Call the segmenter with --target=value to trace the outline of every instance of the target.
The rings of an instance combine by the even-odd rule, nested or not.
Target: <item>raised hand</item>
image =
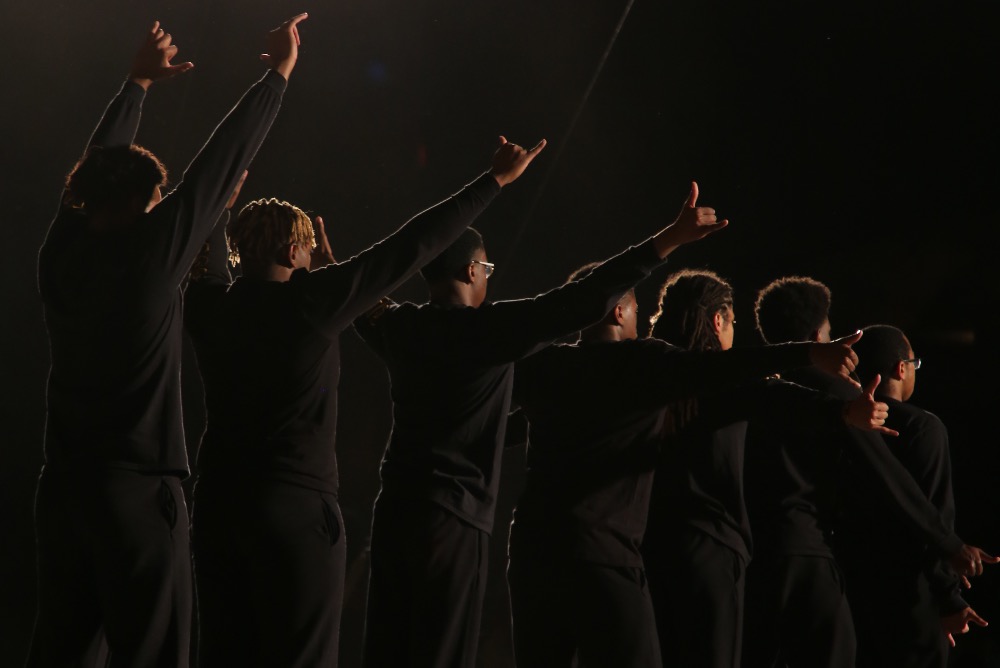
[[[309,271],[327,266],[336,262],[331,245],[325,232],[324,222],[321,216],[317,216],[313,219],[314,233],[316,243],[316,247],[311,251]]]
[[[809,354],[812,365],[829,374],[841,377],[860,389],[860,384],[852,378],[851,374],[855,369],[858,362],[858,356],[850,347],[861,338],[863,332],[859,330],[852,335],[843,337],[827,343],[811,343]]]
[[[978,547],[967,545],[963,545],[961,549],[949,558],[949,563],[952,569],[961,576],[978,576],[982,574],[984,564],[995,564],[1000,563],[1000,557],[993,557]]]
[[[714,208],[697,206],[699,191],[697,183],[692,181],[690,193],[675,221],[654,237],[654,243],[661,258],[665,258],[672,251],[683,244],[699,240],[713,233],[726,227],[730,222],[726,219],[719,221]]]
[[[875,400],[874,393],[880,382],[880,375],[876,375],[864,390],[862,396],[846,403],[843,416],[847,423],[860,429],[880,432],[887,435],[898,436],[898,432],[884,426],[888,413],[888,404]]]
[[[157,20],[147,33],[143,43],[134,57],[129,77],[134,82],[146,89],[155,81],[172,77],[188,71],[194,67],[193,63],[189,62],[173,65],[170,61],[177,55],[178,47],[172,44],[172,36],[160,28],[160,24]]]
[[[494,155],[490,172],[498,183],[502,187],[516,180],[540,151],[544,148],[547,142],[544,138],[535,146],[528,151],[516,144],[509,142],[505,137],[499,136],[500,145]]]
[[[298,48],[301,43],[297,25],[309,17],[306,12],[293,17],[267,34],[266,39],[267,52],[259,56],[269,67],[288,79],[297,62]]]
[[[970,622],[982,627],[988,626],[988,622],[976,613],[972,608],[968,606],[961,610],[946,616],[941,616],[941,625],[948,638],[951,647],[955,646],[954,634],[964,634],[968,632]]]

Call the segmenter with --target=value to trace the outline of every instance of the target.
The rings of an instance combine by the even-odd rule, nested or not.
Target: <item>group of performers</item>
[[[35,502],[40,603],[28,666],[84,665],[101,637],[113,666],[187,666],[195,626],[200,666],[337,666],[347,555],[335,457],[341,332],[353,328],[384,363],[390,375],[394,417],[372,523],[364,666],[474,667],[508,418],[519,412],[528,422],[527,481],[510,526],[508,578],[517,666],[945,666],[949,638],[983,621],[961,597],[961,586],[996,559],[957,537],[946,431],[936,416],[908,405],[920,362],[903,331],[880,324],[831,341],[830,290],[814,279],[786,276],[761,291],[755,305],[756,326],[769,345],[734,348],[733,289],[710,270],[679,270],[665,282],[650,330],[639,326],[634,288],[678,248],[727,227],[693,187],[676,220],[631,248],[578,271],[564,284],[531,299],[491,302],[485,298],[492,269],[482,236],[469,225],[545,148],[544,140],[528,150],[502,137],[488,169],[451,197],[417,214],[391,235],[348,260],[336,262],[321,222],[281,199],[257,199],[230,216],[247,171],[274,118],[297,60],[302,13],[268,34],[267,72],[228,113],[169,194],[161,195],[166,170],[152,153],[134,144],[145,92],[154,82],[186,72],[170,35],[154,23],[66,185],[39,257],[39,285],[51,347],[44,462]],[[185,327],[195,342],[208,422],[199,451],[191,523],[180,482],[189,474],[181,416],[181,336]],[[419,271],[428,286],[428,304],[394,303],[386,296]],[[892,572],[870,565],[891,553]]]

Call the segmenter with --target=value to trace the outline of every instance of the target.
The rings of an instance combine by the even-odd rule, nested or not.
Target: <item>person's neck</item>
[[[581,343],[605,342],[609,341],[614,342],[620,342],[624,339],[621,333],[621,328],[609,325],[597,325],[584,330],[581,334]]]
[[[877,398],[888,398],[899,402],[903,402],[903,388],[901,382],[892,380],[888,381],[883,380],[880,384],[875,393]]]
[[[244,265],[243,270],[243,276],[251,280],[260,281],[283,282],[289,281],[293,272],[293,268],[274,263],[270,263],[265,265]]]
[[[475,307],[476,305],[469,290],[462,289],[462,286],[443,285],[430,288],[430,303],[443,306],[460,306]]]

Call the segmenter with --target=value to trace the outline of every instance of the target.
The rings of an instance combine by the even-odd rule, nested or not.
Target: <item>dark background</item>
[[[710,267],[731,280],[737,291],[738,345],[756,345],[750,308],[757,289],[778,276],[807,273],[832,287],[835,336],[878,321],[902,326],[925,363],[913,402],[940,414],[951,431],[960,532],[966,540],[1000,552],[995,485],[1000,466],[992,387],[998,369],[993,200],[998,173],[996,17],[987,3],[859,2],[813,3],[635,2],[586,104],[580,105],[627,4],[621,0],[369,0],[365,2],[74,2],[4,0],[0,13],[4,48],[0,209],[3,213],[0,439],[0,665],[18,665],[26,652],[34,611],[32,496],[41,460],[47,345],[35,280],[35,260],[66,173],[125,75],[144,30],[158,18],[197,69],[177,80],[155,84],[147,98],[138,140],[162,157],[176,179],[224,113],[264,70],[257,60],[264,32],[300,10],[312,15],[300,28],[304,45],[280,115],[251,170],[242,199],[276,195],[324,216],[337,258],[346,259],[398,227],[406,218],[460,187],[487,166],[498,133],[527,146],[545,136],[551,145],[478,221],[497,269],[490,288],[493,299],[531,295],[560,282],[572,269],[639,241],[674,218],[693,178],[701,184],[701,200],[733,222],[722,234],[672,255],[670,267]],[[341,492],[351,562],[343,632],[343,665],[356,666],[366,576],[364,546],[390,416],[385,371],[351,332],[345,335],[339,446]],[[509,511],[520,485],[523,450],[505,453],[505,483],[497,524],[480,665],[510,666],[503,551]],[[995,625],[960,638],[959,665],[998,665],[1000,573],[993,572],[976,582],[968,600]],[[185,408],[192,454],[203,424],[199,378],[193,363],[185,369]],[[653,306],[655,279],[638,292],[644,318]],[[413,279],[396,297],[422,300],[421,284]],[[881,567],[891,567],[892,555],[877,555]]]

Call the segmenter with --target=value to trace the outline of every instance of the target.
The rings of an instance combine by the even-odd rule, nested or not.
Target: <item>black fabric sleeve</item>
[[[859,464],[859,472],[865,472],[863,480],[901,521],[926,542],[940,555],[949,556],[959,551],[964,543],[954,532],[947,518],[941,514],[903,465],[891,452],[878,433],[849,428],[849,438],[845,440],[852,457]]]
[[[290,282],[302,294],[304,311],[330,336],[334,336],[376,303],[381,298],[394,290],[422,267],[451,245],[500,192],[500,187],[492,174],[486,173],[454,195],[416,215],[390,236],[348,260],[310,272],[301,270],[294,273]]]
[[[216,129],[185,172],[182,182],[148,214],[152,220],[142,222],[152,229],[154,254],[149,260],[168,274],[170,284],[176,288],[180,284],[241,177],[262,143],[278,111],[287,81],[279,74],[270,70],[262,79],[252,86]]]
[[[571,282],[531,299],[505,301],[479,306],[482,338],[478,349],[486,352],[485,364],[495,364],[515,361],[537,351],[553,340],[582,329],[604,317],[617,303],[625,293],[663,262],[655,252],[654,243],[650,240],[640,245],[633,247],[595,267],[585,278]]]
[[[954,529],[955,511],[947,430],[940,420],[933,418],[925,421],[907,448],[906,459],[911,464],[907,467],[927,497],[940,513],[948,528]],[[950,614],[964,609],[968,604],[961,595],[961,578],[941,560],[932,558],[924,572],[930,584],[931,591],[942,615]]]
[[[89,141],[87,147],[98,146],[107,147],[131,145],[134,141],[140,121],[142,104],[144,100],[146,91],[143,87],[127,79],[119,92],[109,105]]]
[[[725,392],[745,383],[761,380],[768,375],[810,365],[809,351],[811,343],[791,343],[751,348],[731,349],[727,351],[687,351],[657,339],[644,339],[629,351],[631,360],[623,360],[622,369],[629,382],[625,391],[632,392],[634,405],[657,408],[671,401],[695,395],[711,395]],[[752,405],[746,405],[741,411],[749,413],[755,410]],[[760,395],[761,400],[767,400],[766,396]]]

